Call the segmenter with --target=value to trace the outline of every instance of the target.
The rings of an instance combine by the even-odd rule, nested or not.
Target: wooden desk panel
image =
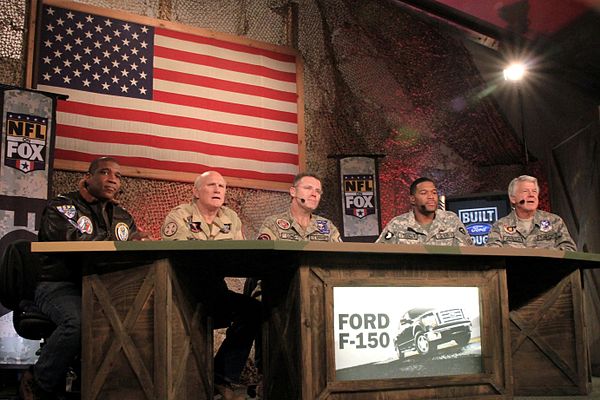
[[[181,281],[196,268],[216,268],[226,276],[260,276],[264,277],[266,399],[429,399],[467,397],[481,399],[512,399],[513,383],[517,394],[589,394],[590,381],[578,268],[600,267],[600,255],[543,250],[460,248],[421,246],[397,246],[357,243],[298,243],[261,241],[191,242],[92,242],[33,243],[32,250],[44,252],[79,253],[86,263],[83,293],[83,399],[212,399],[212,332],[210,319],[191,298]],[[332,364],[331,327],[331,287],[337,282],[372,284],[382,279],[427,284],[427,280],[455,282],[476,281],[488,292],[483,307],[489,318],[485,334],[490,337],[484,345],[485,371],[478,375],[352,382],[337,382]],[[176,270],[166,259],[172,254],[187,255],[192,260],[203,259],[203,263],[184,270]]]

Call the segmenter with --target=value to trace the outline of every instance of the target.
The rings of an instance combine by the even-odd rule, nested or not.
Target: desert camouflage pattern
[[[563,220],[557,215],[541,210],[537,210],[534,216],[531,232],[528,233],[520,231],[517,225],[518,220],[514,209],[510,214],[500,219],[493,224],[488,240],[487,247],[494,247],[540,248],[547,249],[555,249],[569,251],[577,251],[577,247],[574,241],[571,237]]]
[[[242,224],[236,212],[229,208],[224,206],[220,208],[215,219],[210,226],[202,216],[195,204],[192,202],[187,204],[183,204],[174,208],[167,216],[161,228],[161,234],[162,240],[244,240],[242,229]]]
[[[264,240],[308,241],[341,242],[340,234],[337,228],[329,219],[313,214],[311,216],[311,221],[305,231],[292,217],[290,210],[286,212],[268,217],[267,217],[260,228],[257,239]]]
[[[415,219],[413,210],[392,219],[383,230],[376,243],[401,244],[420,244],[446,246],[468,246],[472,245],[472,240],[465,227],[456,214],[450,211],[437,210],[433,222],[428,230],[424,229]]]

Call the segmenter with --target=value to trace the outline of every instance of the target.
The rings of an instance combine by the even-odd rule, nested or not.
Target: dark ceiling
[[[391,0],[399,6],[405,7],[437,20],[441,20],[478,39],[479,43],[501,52],[519,52],[523,49],[534,52],[537,59],[542,59],[544,72],[557,75],[574,85],[594,100],[600,103],[600,0],[476,0]]]

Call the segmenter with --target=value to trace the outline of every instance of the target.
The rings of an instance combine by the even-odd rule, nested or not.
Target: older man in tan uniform
[[[247,296],[229,290],[222,276],[216,271],[204,268],[195,271],[193,282],[188,282],[196,295],[209,309],[214,318],[215,328],[228,327],[226,336],[215,358],[214,368],[215,376],[215,391],[226,400],[243,400],[245,396],[234,391],[232,384],[238,384],[240,375],[245,365],[253,343],[259,332],[261,319],[261,307],[258,301]],[[174,208],[167,216],[161,229],[162,240],[243,240],[242,224],[236,212],[223,205],[226,192],[226,182],[219,172],[209,171],[199,175],[194,184],[192,201]],[[200,267],[202,262],[200,258],[198,262]],[[188,258],[183,263],[189,264]]]

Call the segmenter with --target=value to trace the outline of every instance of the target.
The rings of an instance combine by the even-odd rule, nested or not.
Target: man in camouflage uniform
[[[252,345],[260,329],[261,317],[261,306],[258,301],[242,294],[229,290],[222,275],[208,268],[193,268],[194,273],[187,282],[200,301],[206,305],[214,319],[214,328],[227,327],[226,337],[219,349],[214,362],[215,390],[225,400],[241,400],[246,398],[233,389],[232,384],[237,384],[250,352]],[[208,171],[197,177],[194,184],[192,202],[175,207],[167,216],[161,228],[162,240],[243,240],[242,223],[236,212],[223,205],[226,192],[226,183],[220,172]],[[173,257],[170,261],[175,265],[182,264],[182,268],[189,267],[189,259]],[[203,267],[201,257],[198,261],[198,267]]]
[[[335,242],[341,242],[340,234],[338,230],[329,219],[313,214],[320,202],[322,191],[321,181],[315,175],[303,173],[296,176],[289,190],[291,198],[290,208],[286,212],[268,217],[264,221],[259,231],[258,240],[316,241]]]
[[[504,247],[535,248],[556,249],[568,251],[576,251],[577,247],[570,235],[566,226],[561,218],[557,215],[537,209],[539,204],[539,186],[536,178],[527,175],[523,175],[510,181],[508,189],[509,198],[513,208],[510,214],[500,219],[493,224],[486,246],[495,247]]]
[[[455,213],[438,209],[438,194],[434,183],[430,178],[422,177],[415,180],[410,187],[410,195],[411,211],[391,219],[377,240],[376,243],[403,244],[419,244],[453,246],[464,246],[471,245],[472,241],[463,224]]]

